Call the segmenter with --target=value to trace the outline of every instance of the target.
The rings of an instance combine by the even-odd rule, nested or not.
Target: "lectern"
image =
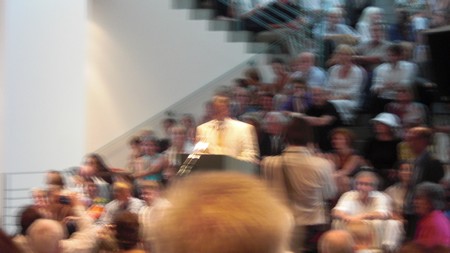
[[[226,155],[221,155],[205,154],[199,155],[198,160],[197,158],[188,165],[189,159],[191,159],[188,154],[181,154],[180,160],[185,162],[180,168],[180,170],[186,170],[186,168],[189,172],[212,171],[235,171],[247,174],[251,174],[255,175],[259,173],[258,166],[255,164],[237,159]]]

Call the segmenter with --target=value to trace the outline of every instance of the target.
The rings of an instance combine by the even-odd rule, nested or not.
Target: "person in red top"
[[[441,246],[450,247],[450,222],[441,210],[445,207],[444,196],[444,190],[438,183],[425,182],[418,185],[415,194],[414,205],[416,213],[420,216],[417,226],[414,241],[428,248],[431,248],[437,246]]]

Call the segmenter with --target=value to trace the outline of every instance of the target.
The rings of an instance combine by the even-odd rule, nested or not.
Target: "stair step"
[[[175,9],[193,9],[197,7],[197,0],[173,0],[172,3],[172,8]]]
[[[214,16],[214,11],[210,9],[192,9],[190,13],[190,18],[194,20],[208,20],[213,18]]]
[[[254,36],[252,32],[244,31],[233,31],[228,33],[228,41],[233,42],[249,42],[254,41]]]
[[[270,46],[266,43],[258,42],[250,42],[248,43],[247,44],[247,51],[250,53],[266,53],[269,47]]]
[[[208,26],[209,30],[214,31],[229,31],[236,30],[237,22],[238,21],[232,20],[211,20]]]

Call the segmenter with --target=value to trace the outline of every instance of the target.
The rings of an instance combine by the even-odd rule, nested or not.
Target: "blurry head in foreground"
[[[348,231],[342,230],[330,230],[322,235],[319,241],[319,253],[350,253],[354,252],[354,242],[351,235]]]
[[[287,248],[292,221],[291,215],[287,208],[277,199],[270,192],[263,183],[252,177],[237,173],[215,173],[193,174],[176,182],[167,193],[167,198],[172,205],[164,209],[161,219],[157,222],[156,227],[164,228],[156,232],[154,244],[156,253],[179,253],[183,252],[208,253],[283,253]]]
[[[28,241],[33,252],[38,253],[58,253],[61,249],[59,245],[60,241],[64,239],[65,235],[63,228],[60,223],[54,220],[46,219],[38,219],[29,227],[27,231],[28,237]]]

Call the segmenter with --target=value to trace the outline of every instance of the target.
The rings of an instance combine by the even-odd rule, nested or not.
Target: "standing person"
[[[437,183],[444,177],[444,171],[442,163],[433,156],[428,149],[432,142],[433,133],[431,129],[426,127],[415,127],[408,130],[409,137],[407,138],[408,144],[416,158],[413,163],[413,169],[411,179],[411,181],[407,190],[404,206],[404,216],[407,221],[406,232],[407,239],[412,239],[414,235],[414,231],[416,230],[416,225],[418,218],[414,211],[413,203],[415,187],[420,183],[427,181]]]
[[[213,98],[214,115],[214,119],[197,127],[196,142],[203,142],[208,144],[208,146],[204,152],[206,153],[227,155],[237,159],[254,163],[258,163],[258,157],[259,151],[256,134],[253,126],[249,124],[239,121],[230,118],[229,98],[224,95],[218,95]]]
[[[315,236],[326,230],[328,222],[326,202],[335,196],[336,192],[336,186],[332,176],[334,171],[332,164],[325,159],[318,157],[307,148],[307,145],[311,144],[312,128],[304,118],[294,118],[287,127],[286,132],[286,136],[287,146],[280,156],[267,157],[263,159],[261,165],[263,176],[276,193],[286,200],[293,210],[296,225],[292,237],[291,250],[295,252],[303,252],[308,245],[312,247],[306,251],[314,251],[316,246],[314,240]]]

